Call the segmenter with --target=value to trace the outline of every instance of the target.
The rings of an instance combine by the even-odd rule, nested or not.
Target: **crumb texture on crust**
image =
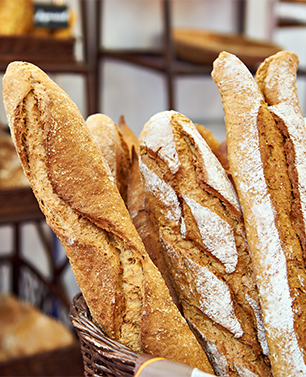
[[[257,376],[270,376],[271,372],[264,352],[267,351],[256,289],[238,201],[234,190],[222,166],[190,120],[176,111],[167,111],[154,115],[146,124],[140,136],[140,169],[145,185],[145,192],[155,226],[161,240],[168,269],[182,305],[183,314],[197,335],[218,375],[222,369],[222,375],[231,376],[239,376],[239,368],[245,369]]]
[[[262,85],[265,80],[264,75],[260,75],[257,84],[245,66],[233,55],[223,52],[215,62],[212,74],[221,94],[225,115],[227,133],[228,155],[231,173],[235,182],[245,221],[248,241],[256,276],[273,373],[276,376],[288,375],[293,376],[306,375],[304,336],[306,287],[305,286],[305,263],[301,241],[294,223],[293,209],[296,208],[288,167],[293,166],[287,151],[291,148],[280,130],[284,127],[284,123],[276,119],[265,101],[266,92]],[[286,81],[286,70],[273,78]],[[292,85],[287,82],[282,84],[283,88]],[[291,73],[288,81],[292,81]],[[280,97],[285,98],[284,93]]]

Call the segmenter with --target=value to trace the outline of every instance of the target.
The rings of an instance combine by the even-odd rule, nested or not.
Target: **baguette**
[[[132,222],[127,210],[114,182],[109,168],[78,109],[66,93],[59,88],[45,73],[30,63],[14,62],[9,65],[3,79],[3,95],[6,112],[13,139],[23,167],[47,221],[62,243],[69,258],[75,277],[95,321],[108,336],[128,346],[138,353],[143,352],[185,363],[208,372],[212,371],[205,354],[172,300],[159,272],[148,256]]]
[[[235,191],[222,166],[194,125],[188,118],[174,111],[166,111],[154,115],[146,124],[139,138],[140,146],[140,168],[145,184],[146,198],[162,243],[168,269],[182,306],[183,313],[196,333],[212,364],[217,375],[228,376],[250,375],[255,376],[271,376],[269,360],[263,353],[267,351],[260,315],[259,302],[246,240],[240,208]]]
[[[121,132],[118,127],[111,118],[104,114],[93,114],[86,119],[86,123],[98,145],[110,168],[112,174],[115,180],[115,182],[122,197],[125,202],[127,201],[127,189],[131,164],[129,148],[123,137]]]
[[[166,264],[163,252],[163,250],[158,233],[151,218],[150,209],[145,196],[145,187],[141,175],[139,167],[139,160],[138,155],[133,147],[132,152],[132,162],[130,174],[130,181],[128,186],[127,207],[132,221],[151,259],[161,273],[173,300],[177,307],[181,310],[181,305],[179,299],[175,290],[168,270]]]
[[[214,63],[212,75],[220,91],[224,109],[227,134],[228,156],[230,168],[237,190],[244,217],[247,236],[258,287],[271,363],[274,376],[306,376],[305,356],[306,312],[305,234],[303,206],[305,202],[305,179],[306,133],[296,91],[296,72],[298,61],[296,55],[288,52],[281,52],[265,61],[258,70],[256,81],[243,63],[232,54],[222,52]]]
[[[212,151],[216,156],[225,170],[229,175],[228,171],[229,167],[228,165],[226,140],[221,143],[218,140],[213,134],[212,131],[208,130],[205,126],[198,124],[194,123],[198,131],[205,140],[208,145]]]
[[[123,137],[128,147],[130,154],[130,160],[132,157],[132,153],[133,147],[138,154],[139,145],[138,138],[136,135],[130,128],[126,123],[125,119],[123,115],[121,115],[119,119],[119,121],[118,126]]]

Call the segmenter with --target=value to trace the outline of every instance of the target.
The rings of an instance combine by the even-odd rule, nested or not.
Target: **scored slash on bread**
[[[166,262],[181,304],[183,313],[201,342],[217,375],[228,376],[250,375],[255,376],[271,376],[269,361],[265,354],[267,350],[261,319],[261,314],[248,247],[246,242],[243,221],[236,193],[223,167],[190,120],[176,111],[166,111],[154,115],[146,124],[139,138],[140,148],[140,169],[144,182],[146,199],[149,205],[153,220],[161,241]]]
[[[161,275],[150,259],[132,223],[127,210],[112,177],[110,170],[84,120],[73,102],[45,73],[30,63],[14,62],[9,65],[3,78],[3,95],[6,112],[12,136],[24,170],[47,221],[62,243],[69,258],[74,274],[95,322],[101,326],[108,336],[130,347],[137,352],[144,352],[189,364],[211,374],[212,370],[205,354],[172,300]]]
[[[229,166],[237,190],[243,213],[248,241],[258,287],[271,363],[274,376],[306,376],[306,318],[305,223],[306,131],[297,95],[296,82],[296,74],[298,59],[295,54],[283,51],[267,59],[259,68],[254,79],[243,63],[234,55],[222,52],[214,63],[212,76],[221,94],[225,116]]]

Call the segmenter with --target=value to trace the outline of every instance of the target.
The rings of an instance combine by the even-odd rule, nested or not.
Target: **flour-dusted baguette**
[[[132,150],[132,160],[129,185],[128,184],[127,207],[132,221],[151,259],[161,273],[173,300],[180,310],[181,306],[168,271],[165,260],[162,245],[160,241],[159,234],[155,227],[150,214],[150,209],[145,196],[145,188],[144,183],[141,177],[139,166],[139,159],[134,147]]]
[[[89,116],[86,120],[86,123],[98,145],[102,154],[105,158],[109,166],[119,191],[125,202],[127,199],[127,189],[129,177],[131,161],[130,158],[130,152],[127,144],[124,139],[122,134],[118,127],[111,118],[104,114],[97,113]]]
[[[41,70],[29,63],[15,62],[8,66],[3,82],[5,107],[13,139],[25,172],[49,224],[61,241],[70,260],[78,285],[82,291],[95,322],[111,337],[139,352],[144,352],[183,362],[209,372],[211,368],[203,351],[173,302],[159,272],[148,256],[131,220],[127,210],[111,175],[109,168],[78,109],[68,96]]]
[[[239,205],[235,191],[222,166],[192,122],[184,116],[174,111],[166,111],[154,115],[146,124],[140,136],[140,168],[145,184],[145,191],[155,225],[159,233],[168,267],[182,306],[183,314],[193,328],[207,353],[217,375],[228,376],[271,376],[269,361],[264,354],[263,348],[267,352],[261,319],[261,315],[255,283]]]
[[[228,154],[230,169],[235,182],[244,217],[248,241],[260,296],[267,342],[269,347],[273,376],[306,376],[305,358],[306,342],[306,284],[304,240],[304,223],[303,206],[305,202],[305,178],[306,138],[304,125],[298,103],[295,86],[297,59],[295,55],[284,52],[268,60],[259,70],[258,81],[265,95],[265,98],[255,80],[243,63],[233,55],[223,52],[214,63],[212,75],[221,93],[224,108],[227,133]]]
[[[293,205],[292,215],[294,220],[294,230],[298,236],[306,258],[306,132],[304,120],[299,101],[296,84],[296,74],[299,62],[297,55],[287,51],[283,51],[266,59],[259,67],[256,73],[255,79],[263,94],[276,123],[276,129],[281,138],[284,138],[283,147],[282,149],[287,157],[287,162],[289,166],[288,173],[291,187],[292,185]],[[291,189],[287,187],[287,192],[291,193]],[[284,189],[280,191],[284,194]]]

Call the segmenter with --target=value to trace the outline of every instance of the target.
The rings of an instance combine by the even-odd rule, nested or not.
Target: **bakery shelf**
[[[20,222],[30,220],[40,220],[44,219],[44,215],[42,213],[40,209],[37,201],[30,187],[17,187],[19,188],[5,189],[0,189],[0,226],[7,223]]]
[[[172,34],[173,30],[172,21],[172,0],[160,0],[161,6],[161,13],[163,28],[163,40],[161,50],[143,50],[139,49],[129,50],[113,50],[104,48],[102,41],[99,40],[100,35],[98,31],[98,57],[99,61],[106,59],[112,59],[152,70],[163,75],[166,81],[167,105],[167,109],[175,109],[176,95],[174,82],[176,77],[182,75],[188,75],[193,76],[197,75],[210,76],[212,69],[212,63],[203,64],[199,64],[179,58],[175,50],[175,45]],[[236,2],[237,21],[236,30],[237,34],[243,35],[244,27],[246,4],[246,0],[240,0]],[[95,0],[96,14],[103,15],[103,0]],[[97,22],[99,32],[103,21],[99,16]],[[256,67],[249,67],[252,72],[255,72]],[[100,76],[103,73],[99,72]]]
[[[0,375],[3,377],[15,377],[20,376],[24,377],[26,376],[30,377],[53,376],[59,377],[60,376],[80,377],[84,376],[83,362],[79,344],[65,347],[47,352],[43,352],[30,356],[22,357],[0,362]]]
[[[79,18],[81,23],[82,35],[82,43],[83,57],[82,61],[78,61],[75,56],[74,50],[75,46],[75,38],[63,39],[50,38],[27,35],[21,36],[0,36],[0,71],[5,72],[8,64],[13,61],[20,60],[30,62],[38,66],[47,73],[70,74],[80,75],[84,77],[86,83],[84,96],[86,103],[86,108],[87,116],[98,111],[98,92],[97,69],[97,62],[96,45],[92,33],[96,28],[94,21],[91,16],[90,11],[90,2],[85,0],[78,0],[79,4],[80,14]]]
[[[101,49],[99,53],[101,57],[102,56],[106,58],[112,58],[118,60],[129,62],[134,64],[161,72],[165,72],[166,68],[166,62],[160,51],[151,51],[153,50],[146,51],[120,50]],[[176,59],[173,63],[173,69],[176,74],[181,75],[187,75],[210,74],[212,66],[196,65],[183,60]]]

